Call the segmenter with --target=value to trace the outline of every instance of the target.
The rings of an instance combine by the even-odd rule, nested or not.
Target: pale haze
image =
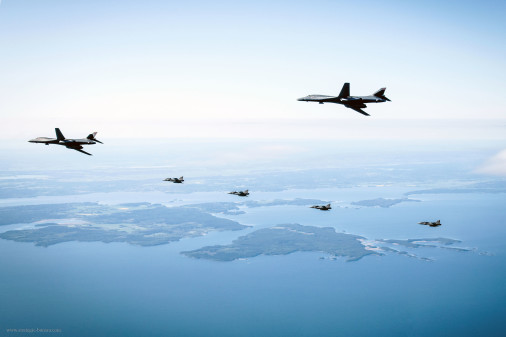
[[[69,137],[81,137],[94,130],[106,138],[198,137],[295,138],[414,138],[427,131],[429,136],[456,137],[501,138],[504,133],[506,79],[505,4],[499,1],[473,2],[367,2],[332,1],[296,2],[276,1],[244,2],[90,1],[11,1],[2,2],[0,9],[0,77],[2,138],[25,139],[38,136],[52,136],[54,127],[60,127]],[[368,95],[385,85],[392,102],[368,106],[371,117],[364,117],[344,107],[330,104],[320,105],[295,101],[311,93],[337,95],[344,82],[351,82],[351,94]]]

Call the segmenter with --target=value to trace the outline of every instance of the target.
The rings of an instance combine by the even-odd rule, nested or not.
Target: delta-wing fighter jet
[[[182,175],[180,178],[167,178],[163,180],[165,181],[169,181],[175,183],[183,183],[184,181],[184,179]]]
[[[391,100],[384,95],[386,88],[382,88],[377,91],[373,94],[369,96],[350,96],[350,84],[346,82],[343,86],[339,96],[315,95],[309,95],[305,97],[299,98],[298,101],[314,102],[318,102],[319,104],[330,103],[342,104],[346,107],[356,111],[364,115],[369,116],[369,114],[362,110],[362,109],[367,107],[365,103],[378,103],[385,102]]]
[[[92,145],[98,143],[104,144],[95,138],[97,132],[90,134],[84,139],[69,139],[65,138],[59,128],[55,128],[56,136],[58,138],[39,137],[28,141],[34,143],[42,143],[46,145],[53,144],[62,145],[69,149],[75,150],[90,156],[93,155],[82,150],[84,145]]]
[[[249,195],[249,191],[247,190],[243,191],[236,191],[230,192],[227,194],[231,194],[243,197],[245,197]]]
[[[309,208],[313,208],[324,211],[327,211],[331,209],[331,204],[329,204],[321,206],[317,205],[312,206]]]
[[[435,221],[437,222],[419,222],[419,224],[423,225],[427,225],[431,227],[436,227],[441,226],[440,220]]]

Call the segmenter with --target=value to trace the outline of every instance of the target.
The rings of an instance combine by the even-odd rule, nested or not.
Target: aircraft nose
[[[305,99],[305,97],[301,97],[303,98],[298,98],[297,101],[304,101]]]

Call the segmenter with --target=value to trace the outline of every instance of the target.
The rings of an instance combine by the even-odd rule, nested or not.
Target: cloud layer
[[[506,176],[506,149],[501,151],[488,160],[484,165],[477,170],[480,173],[495,175],[502,176]]]

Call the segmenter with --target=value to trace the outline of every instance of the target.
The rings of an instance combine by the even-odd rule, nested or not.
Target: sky
[[[222,138],[391,138],[435,136],[504,140],[506,121],[506,26],[504,1],[352,1],[186,1],[4,0],[0,4],[0,106],[1,138],[29,139],[39,136],[52,136],[54,127],[60,127],[67,137],[81,137],[97,130],[102,138],[199,137]],[[339,105],[298,102],[297,98],[310,94],[338,95],[343,82],[351,82],[351,95],[368,95],[383,86],[392,102],[368,105],[367,111],[373,116],[365,117]]]

